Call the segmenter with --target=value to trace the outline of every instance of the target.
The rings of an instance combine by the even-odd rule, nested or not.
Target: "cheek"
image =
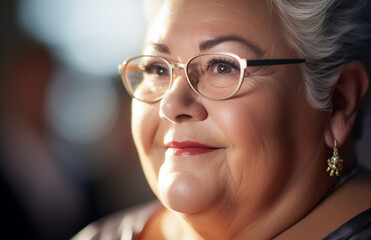
[[[151,104],[143,103],[134,99],[133,98],[132,107],[132,115],[131,124],[134,141],[138,150],[140,154],[148,154],[156,132],[159,123],[158,110],[157,104]],[[148,121],[149,118],[152,121]]]
[[[222,129],[225,139],[228,144],[227,161],[225,175],[229,177],[231,192],[236,194],[238,199],[245,201],[247,197],[253,206],[254,202],[260,206],[267,204],[282,189],[290,171],[290,148],[292,140],[288,128],[290,114],[284,110],[290,108],[287,102],[281,98],[276,97],[269,92],[261,91],[239,99],[237,98],[230,102],[227,106],[223,107],[223,111],[215,112],[214,116],[220,129]],[[271,190],[275,188],[275,192]]]
[[[157,174],[161,164],[159,163],[158,158],[154,157],[152,152],[155,138],[157,131],[158,131],[160,119],[158,113],[159,104],[151,104],[143,103],[134,99],[132,103],[132,131],[134,140],[140,159],[143,170],[149,184],[153,190],[155,190],[154,186],[157,185]]]

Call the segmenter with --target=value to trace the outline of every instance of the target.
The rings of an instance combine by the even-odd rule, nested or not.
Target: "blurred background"
[[[1,194],[0,198],[1,210],[0,239],[68,239],[87,224],[113,212],[148,201],[154,198],[143,176],[130,131],[130,99],[124,90],[116,66],[126,58],[140,53],[146,25],[142,0],[1,0],[0,5],[0,177]],[[362,132],[364,136],[359,144],[359,160],[370,168],[369,157],[371,153],[370,138],[371,134],[370,111],[368,111]]]
[[[1,223],[0,239],[68,239],[88,223],[113,212],[150,200],[153,196],[144,178],[132,140],[130,129],[130,99],[122,86],[120,77],[117,73],[117,65],[126,58],[140,53],[146,25],[141,0],[0,0],[0,149]]]

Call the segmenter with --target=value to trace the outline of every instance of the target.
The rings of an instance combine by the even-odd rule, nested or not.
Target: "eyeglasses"
[[[247,67],[274,65],[292,64],[305,63],[306,59],[273,59],[251,60],[244,59],[234,54],[228,53],[203,53],[190,58],[185,64],[181,63],[171,63],[163,57],[148,55],[143,55],[134,57],[127,60],[122,64],[119,65],[119,71],[126,89],[131,96],[141,101],[149,103],[159,101],[171,87],[175,78],[174,69],[176,67],[183,68],[188,83],[192,90],[204,97],[211,100],[222,100],[230,98],[236,94],[239,90],[245,77],[248,76]]]

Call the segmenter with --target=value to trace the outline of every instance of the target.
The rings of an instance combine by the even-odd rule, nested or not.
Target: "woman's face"
[[[306,92],[299,66],[295,64],[254,68],[248,69],[250,73],[245,79],[239,92],[232,98],[220,101],[208,100],[198,95],[189,87],[183,69],[176,69],[173,85],[161,100],[155,103],[144,103],[133,99],[132,110],[132,130],[145,174],[152,189],[165,206],[173,210],[187,214],[202,213],[215,210],[226,215],[255,217],[275,208],[284,201],[290,201],[294,204],[304,198],[312,186],[309,182],[316,178],[318,171],[324,171],[316,160],[322,157],[326,162],[326,156],[318,156],[323,148],[324,113],[313,109],[306,100]],[[284,37],[285,32],[273,10],[265,1],[256,0],[244,1],[186,0],[188,1],[165,1],[161,12],[152,19],[143,53],[161,56],[172,62],[186,62],[189,58],[202,52],[229,52],[248,59],[289,58],[297,58],[296,54],[289,46]]]

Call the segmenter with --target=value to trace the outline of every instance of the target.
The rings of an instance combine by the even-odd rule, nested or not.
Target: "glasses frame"
[[[246,74],[247,67],[260,66],[283,65],[291,64],[310,63],[304,59],[256,59],[250,60],[242,58],[237,55],[232,53],[222,52],[209,52],[198,54],[192,57],[185,63],[171,63],[165,58],[160,56],[152,55],[140,55],[126,59],[123,63],[118,65],[118,71],[121,76],[124,85],[130,96],[140,101],[149,103],[153,103],[158,101],[162,99],[166,93],[172,86],[174,82],[175,77],[174,72],[174,67],[183,68],[188,84],[194,92],[203,97],[207,99],[216,101],[223,100],[233,97],[240,90],[241,86]],[[198,57],[207,55],[224,55],[235,58],[239,62],[240,66],[240,75],[238,84],[234,92],[229,95],[225,97],[215,98],[204,95],[196,90],[193,86],[190,80],[187,72],[188,64],[193,60]],[[136,59],[142,58],[143,57],[153,57],[161,59],[162,61],[166,63],[169,69],[169,75],[171,77],[168,90],[164,92],[161,96],[151,101],[142,100],[134,96],[134,92],[130,85],[128,78],[127,79],[128,68],[131,67],[128,63]]]

